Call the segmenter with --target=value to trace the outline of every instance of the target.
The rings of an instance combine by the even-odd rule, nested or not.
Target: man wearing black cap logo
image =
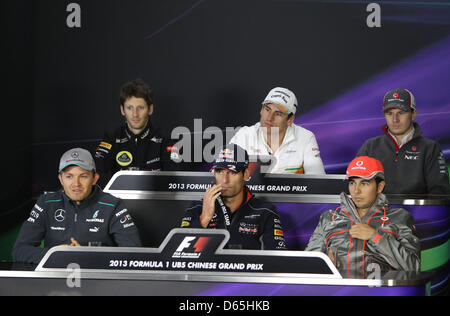
[[[213,168],[216,184],[206,191],[202,202],[194,202],[193,206],[185,211],[185,215],[182,221],[182,227],[195,228],[218,228],[227,229],[230,233],[229,248],[282,250],[286,250],[286,245],[280,219],[276,209],[273,205],[263,203],[253,196],[245,185],[245,181],[249,179],[250,174],[248,170],[249,160],[247,152],[237,145],[231,144],[224,147],[216,157]]]
[[[386,125],[382,127],[385,135],[373,138],[365,142],[358,152],[358,156],[368,156],[373,157],[381,161],[385,169],[386,179],[385,194],[432,194],[437,195],[450,194],[450,187],[448,171],[445,159],[439,144],[434,141],[421,136],[422,131],[419,125],[414,121],[417,116],[417,112],[414,95],[406,89],[395,89],[388,92],[384,98],[383,111],[386,121]]]
[[[141,244],[137,229],[122,200],[102,191],[96,184],[99,178],[92,155],[87,150],[80,148],[74,148],[63,154],[60,161],[58,177],[62,186],[62,190],[52,193],[43,194],[33,208],[29,217],[22,227],[13,249],[13,258],[16,262],[39,263],[50,248],[61,245],[70,246],[87,246],[93,243],[104,246],[139,247]],[[44,240],[44,248],[39,247]]]

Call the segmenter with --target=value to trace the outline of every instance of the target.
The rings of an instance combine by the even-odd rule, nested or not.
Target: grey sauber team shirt
[[[74,238],[83,246],[87,246],[89,242],[101,242],[102,246],[136,247],[140,247],[141,243],[137,229],[131,217],[122,200],[103,192],[97,185],[90,196],[78,206],[68,198],[62,190],[54,193],[45,194],[40,197],[30,213],[30,217],[23,224],[13,249],[13,258],[15,262],[39,263],[50,248],[64,244],[71,244],[70,238]],[[44,248],[39,247],[44,240]]]
[[[372,138],[366,141],[359,150],[357,156],[369,156],[378,159],[385,168],[386,186],[384,192],[387,194],[422,194],[445,195],[450,194],[450,186],[448,169],[447,164],[439,143],[422,136],[422,130],[418,124],[414,122],[414,132],[402,146],[399,145],[389,132],[386,126],[382,127],[385,135]]]

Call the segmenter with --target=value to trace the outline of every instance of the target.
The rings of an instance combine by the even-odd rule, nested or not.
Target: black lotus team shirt
[[[360,149],[357,156],[369,156],[378,159],[385,168],[386,186],[384,194],[450,194],[450,185],[447,165],[439,143],[427,138],[421,136],[422,130],[418,124],[414,123],[415,132],[413,138],[400,148],[388,131],[387,126],[382,126],[385,135],[372,138],[366,141]]]
[[[12,255],[14,262],[39,263],[50,248],[64,244],[71,244],[70,237],[74,238],[83,246],[87,246],[89,242],[101,242],[102,246],[118,247],[140,247],[141,243],[137,229],[129,213],[122,200],[104,192],[96,186],[90,196],[79,205],[74,202],[62,191],[41,195],[31,212],[29,217],[24,223],[14,246]],[[44,248],[39,247],[44,240]]]
[[[229,208],[225,206],[230,219],[230,226],[227,228],[230,234],[230,238],[226,247],[233,248],[252,249],[257,250],[261,249],[268,250],[286,250],[287,248],[279,215],[276,209],[273,205],[261,202],[251,194],[246,186],[242,206],[232,214]],[[203,228],[200,223],[200,216],[202,212],[203,205],[203,201],[195,201],[192,206],[186,210],[181,226],[185,228]],[[207,228],[213,228],[227,229],[221,207],[217,201],[215,214]]]
[[[112,133],[106,133],[103,139],[97,147],[94,157],[97,171],[101,176],[101,186],[105,185],[107,180],[115,173],[121,170],[140,170],[151,171],[162,170],[162,158],[164,161],[165,147],[165,139],[159,129],[154,129],[150,121],[146,127],[138,136],[131,132],[126,124],[116,130]]]

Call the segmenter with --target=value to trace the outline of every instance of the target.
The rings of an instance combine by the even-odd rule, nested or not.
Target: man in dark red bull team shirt
[[[245,185],[245,181],[249,179],[250,173],[248,169],[249,159],[247,152],[237,145],[231,144],[224,147],[216,157],[212,170],[217,183],[207,190],[204,195],[203,201],[194,202],[192,206],[186,210],[181,226],[188,228],[216,228],[227,229],[231,235],[228,244],[228,248],[248,249],[285,250],[286,244],[280,218],[276,209],[273,205],[264,203],[256,198]]]

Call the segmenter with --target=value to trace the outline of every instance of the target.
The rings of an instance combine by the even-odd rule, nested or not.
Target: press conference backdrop
[[[382,97],[390,89],[400,87],[410,89],[415,94],[419,115],[416,121],[423,126],[424,135],[440,142],[447,160],[450,155],[450,96],[450,5],[449,1],[378,1],[226,0],[97,0],[61,1],[4,0],[1,10],[5,43],[4,69],[7,83],[4,87],[4,105],[9,113],[2,123],[2,141],[6,142],[1,157],[4,170],[1,197],[2,234],[15,236],[11,229],[26,217],[34,198],[45,190],[56,190],[59,186],[56,175],[59,156],[67,149],[80,146],[93,150],[104,132],[124,123],[120,114],[118,97],[120,86],[130,79],[141,78],[153,88],[155,95],[155,113],[152,118],[153,123],[164,128],[169,135],[174,128],[183,126],[194,134],[194,119],[201,119],[201,130],[214,126],[222,130],[256,123],[259,119],[260,103],[273,86],[284,86],[294,91],[300,101],[296,122],[316,134],[327,173],[342,173],[365,139],[381,134],[380,127],[384,121],[381,111]]]

